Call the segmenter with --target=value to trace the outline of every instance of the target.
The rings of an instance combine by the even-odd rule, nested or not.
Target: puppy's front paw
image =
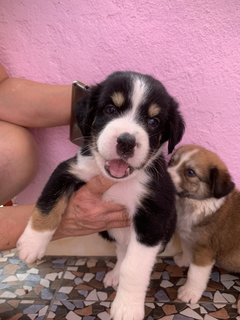
[[[115,299],[112,304],[110,313],[113,320],[143,320],[144,318],[144,302],[137,302],[133,297],[129,299],[128,295],[124,297],[118,294],[117,295]]]
[[[186,284],[180,287],[178,291],[178,299],[182,300],[184,302],[194,304],[198,302],[202,295],[203,291],[200,289],[190,285],[187,282]]]
[[[19,254],[20,259],[24,261],[29,264],[34,263],[37,259],[41,259],[44,255],[48,244],[52,237],[53,233],[52,231],[47,231],[41,232],[33,230],[30,225],[28,225],[25,230],[21,237],[19,239],[17,243],[17,247]]]
[[[110,286],[115,288],[115,286],[116,288],[119,282],[119,270],[115,270],[115,267],[114,269],[108,272],[105,277],[103,281],[104,283],[105,288]]]
[[[174,261],[175,262],[177,266],[182,267],[187,267],[189,266],[191,262],[189,258],[185,257],[187,256],[182,253],[179,253],[173,257]]]

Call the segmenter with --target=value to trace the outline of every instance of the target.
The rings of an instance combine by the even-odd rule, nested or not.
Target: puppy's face
[[[149,76],[131,72],[117,72],[109,76],[105,81],[90,89],[89,95],[86,100],[81,102],[77,109],[78,115],[78,123],[86,139],[86,143],[90,145],[91,152],[95,157],[100,168],[104,174],[114,179],[125,179],[144,167],[158,154],[163,143],[169,141],[169,152],[171,152],[176,144],[180,141],[184,131],[184,123],[182,118],[178,111],[178,105],[169,95],[160,82]]]
[[[186,145],[179,148],[173,155],[169,163],[168,171],[175,185],[177,193],[181,197],[202,200],[210,198],[220,198],[225,196],[234,189],[234,184],[225,165],[222,161],[216,154],[197,145]]]

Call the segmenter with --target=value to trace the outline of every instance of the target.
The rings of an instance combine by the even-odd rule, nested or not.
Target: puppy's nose
[[[136,145],[136,140],[135,136],[131,134],[126,132],[127,133],[122,133],[117,139],[117,151],[118,155],[124,158],[129,158],[133,156],[134,154],[134,148]]]

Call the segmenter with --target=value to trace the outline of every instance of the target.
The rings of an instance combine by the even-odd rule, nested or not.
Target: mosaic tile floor
[[[9,319],[13,320],[24,319],[48,320],[52,319],[83,320],[92,320],[96,319],[105,320],[109,319],[108,311],[115,294],[114,289],[110,288],[104,289],[102,281],[106,272],[114,266],[115,257],[84,258],[68,257],[47,257],[42,261],[30,267],[21,262],[14,253],[0,253],[0,319]],[[240,320],[236,305],[240,290],[240,275],[228,274],[222,270],[215,268],[212,273],[208,288],[199,304],[187,305],[176,299],[177,289],[185,280],[187,270],[178,268],[170,258],[158,259],[152,274],[151,283],[147,295],[145,306],[146,319],[180,320],[201,319],[205,320],[222,319],[235,319]]]

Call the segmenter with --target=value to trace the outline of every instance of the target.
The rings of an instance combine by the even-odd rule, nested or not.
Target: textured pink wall
[[[239,158],[240,148],[239,138],[240,128],[240,0],[202,0],[198,1],[178,0],[174,1],[142,0],[90,0],[86,1],[68,0],[50,0],[42,1],[20,0],[1,1],[0,16],[0,59],[7,67],[11,75],[52,83],[68,83],[77,78],[90,84],[102,80],[108,73],[119,69],[124,70],[129,69],[149,73],[160,79],[180,103],[187,125],[186,133],[183,142],[195,142],[200,143],[218,152],[227,163],[238,185],[240,184]],[[21,195],[21,200],[29,201],[35,198],[53,167],[61,160],[70,157],[76,148],[67,141],[67,127],[37,131],[36,136],[39,143],[41,165],[41,169],[33,184]]]

